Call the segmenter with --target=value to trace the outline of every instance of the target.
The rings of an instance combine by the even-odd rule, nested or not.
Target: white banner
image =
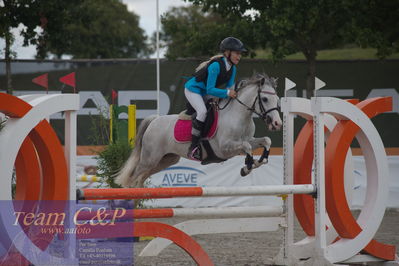
[[[283,184],[283,177],[282,168],[279,166],[281,162],[281,156],[272,156],[268,164],[256,169],[246,177],[241,177],[240,170],[244,165],[245,156],[239,156],[219,164],[210,164],[204,166],[197,162],[191,161],[183,158],[178,164],[156,174],[151,177],[150,182],[150,187],[168,187],[173,186],[177,187],[188,186],[200,186],[204,187],[227,186],[249,186],[279,184]],[[223,197],[201,198],[186,198],[158,199],[144,203],[150,206],[166,207],[168,206],[173,207],[177,206],[188,207],[225,206],[252,206],[267,205],[280,206],[282,202],[281,198],[276,196],[267,196],[261,197]]]
[[[238,156],[223,163],[206,165],[204,166],[199,163],[185,159],[181,159],[179,163],[152,176],[149,180],[149,187],[179,187],[200,186],[204,187],[223,186],[236,186],[279,185],[283,184],[283,156],[270,156],[269,163],[254,170],[246,177],[240,177],[240,170],[244,165],[245,156]],[[178,198],[149,200],[145,202],[145,205],[151,207],[197,207],[220,206],[257,206],[261,205],[282,206],[282,199],[276,196],[252,197],[223,197],[201,198]],[[366,169],[363,156],[353,156],[354,170],[354,180],[352,208],[360,208],[364,203],[367,181]],[[390,172],[390,192],[387,207],[395,208],[399,208],[399,178],[397,174],[399,171],[399,156],[389,156],[388,161]],[[87,156],[78,156],[78,166],[90,164],[95,164],[95,160]]]

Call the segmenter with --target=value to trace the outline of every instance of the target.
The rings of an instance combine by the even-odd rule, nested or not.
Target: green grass
[[[361,48],[344,48],[342,49],[334,49],[322,50],[317,52],[317,60],[347,60],[368,59],[379,59],[376,55],[376,49],[368,48],[363,49]],[[260,59],[271,59],[271,50],[257,50],[256,53],[257,54],[255,58]],[[285,60],[305,60],[304,54],[300,53],[297,53],[286,56]],[[399,52],[391,55],[386,59],[399,59]]]

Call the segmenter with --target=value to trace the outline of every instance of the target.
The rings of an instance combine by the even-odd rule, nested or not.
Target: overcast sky
[[[140,27],[144,29],[149,37],[151,36],[156,29],[156,0],[121,0],[128,6],[128,10],[131,11],[140,16]],[[176,6],[188,5],[189,3],[185,2],[182,0],[159,0],[159,14],[161,15],[170,9],[171,7]]]
[[[156,29],[156,0],[121,0],[128,6],[128,10],[132,11],[140,17],[140,27],[144,29],[149,38]],[[18,35],[18,30],[14,31],[15,36],[15,40],[14,44],[12,48],[17,54],[17,59],[33,59],[35,55],[35,46],[24,47],[22,46],[23,42],[22,38]],[[173,6],[178,6],[187,5],[189,4],[181,0],[159,0],[159,10],[160,16]],[[4,39],[0,39],[1,58],[4,58],[4,48],[5,44]]]

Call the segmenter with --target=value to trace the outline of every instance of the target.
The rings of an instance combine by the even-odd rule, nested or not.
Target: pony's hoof
[[[243,177],[247,175],[252,171],[250,170],[248,170],[246,166],[242,168],[240,172],[241,176]]]
[[[240,174],[242,177],[246,176],[244,169],[242,168],[240,172]]]

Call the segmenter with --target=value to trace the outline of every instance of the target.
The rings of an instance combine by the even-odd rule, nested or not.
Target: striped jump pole
[[[97,188],[93,189],[88,188],[77,190],[77,200],[84,200],[107,199],[145,199],[164,198],[187,197],[211,197],[234,196],[262,196],[288,194],[314,194],[316,191],[316,186],[309,184],[302,185],[281,185],[265,186],[229,187],[190,187],[184,188],[180,187],[176,188],[175,187],[157,188],[121,188],[101,189]]]
[[[217,207],[195,208],[173,208],[151,209],[131,209],[127,210],[122,208],[114,210],[107,210],[101,213],[101,219],[106,220],[129,219],[167,218],[181,218],[196,219],[209,217],[216,218],[238,218],[261,217],[275,217],[283,215],[283,208],[280,206],[252,206],[250,207]],[[98,220],[98,210],[93,210],[85,207],[77,211],[76,218],[78,220]]]

